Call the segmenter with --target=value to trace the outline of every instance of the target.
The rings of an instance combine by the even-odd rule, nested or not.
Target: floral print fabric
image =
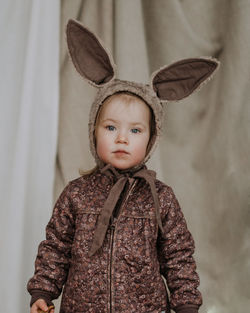
[[[108,229],[103,245],[91,258],[88,253],[91,247],[98,218],[111,188],[114,183],[114,177],[109,177],[98,171],[92,175],[78,178],[67,185],[55,205],[52,216],[46,228],[46,240],[40,244],[35,265],[35,273],[28,283],[28,290],[31,294],[44,291],[50,294],[52,299],[57,298],[63,289],[60,313],[81,313],[85,312],[106,313],[116,312],[131,313],[135,312],[146,313],[159,313],[163,311],[170,312],[166,288],[163,277],[165,277],[170,293],[170,302],[173,309],[190,305],[198,309],[202,302],[200,293],[197,289],[199,281],[194,260],[192,256],[194,249],[194,243],[178,203],[171,188],[159,181],[155,181],[160,204],[160,211],[164,232],[160,232],[156,221],[154,204],[149,187],[145,181],[137,178],[133,185],[126,193],[118,214]]]

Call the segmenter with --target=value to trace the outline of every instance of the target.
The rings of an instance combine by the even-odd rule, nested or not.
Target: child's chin
[[[110,165],[114,166],[116,169],[122,170],[126,170],[134,167],[139,164],[126,164],[114,163]]]
[[[130,166],[123,166],[115,164],[110,164],[112,165],[117,169],[121,170],[125,170],[131,168]]]

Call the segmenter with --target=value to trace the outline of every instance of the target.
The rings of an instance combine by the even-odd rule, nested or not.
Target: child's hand
[[[46,303],[43,299],[39,299],[35,302],[34,302],[31,308],[30,313],[41,313],[45,312],[50,313],[54,313],[54,306],[50,306],[48,307]]]

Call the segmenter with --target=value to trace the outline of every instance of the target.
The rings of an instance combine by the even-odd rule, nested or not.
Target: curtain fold
[[[0,260],[1,278],[0,302],[2,312],[28,312],[30,298],[26,290],[27,281],[34,271],[34,260],[38,244],[44,237],[44,229],[50,215],[53,201],[53,188],[57,135],[59,80],[59,16],[60,8],[59,1],[43,1],[35,0],[16,1],[1,2],[0,18],[1,28],[0,32],[1,44],[1,105],[0,122],[1,152],[0,156],[1,176],[1,221],[0,236],[1,256]]]

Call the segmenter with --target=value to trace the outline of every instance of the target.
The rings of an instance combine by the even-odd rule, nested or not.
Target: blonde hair
[[[89,176],[94,173],[94,172],[98,170],[98,166],[96,165],[95,167],[89,170],[87,170],[79,169],[79,173],[80,175],[85,177]]]
[[[126,104],[130,104],[135,101],[135,98],[138,102],[138,100],[142,102],[149,108],[150,112],[150,138],[154,131],[155,124],[154,121],[154,115],[152,114],[152,110],[150,106],[140,97],[135,94],[132,93],[127,91],[122,91],[115,93],[106,98],[102,103],[102,105],[100,106],[96,116],[95,123],[95,132],[98,125],[100,121],[100,117],[103,109],[108,103],[115,98],[118,98],[125,102]],[[85,170],[79,169],[79,174],[82,176],[88,176],[92,174],[99,169],[98,168],[97,164],[95,167],[89,170]]]

